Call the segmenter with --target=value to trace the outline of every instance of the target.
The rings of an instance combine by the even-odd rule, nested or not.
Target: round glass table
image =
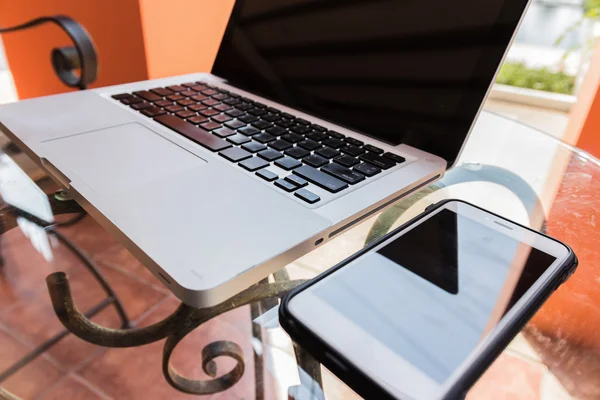
[[[168,399],[204,397],[235,399],[350,399],[359,397],[302,349],[294,345],[278,324],[278,298],[297,283],[314,277],[416,215],[435,202],[450,198],[460,198],[560,239],[572,246],[581,263],[576,273],[559,288],[466,396],[471,399],[600,399],[600,257],[596,217],[600,214],[600,161],[541,132],[505,118],[484,112],[480,117],[457,164],[441,180],[382,211],[219,306],[198,310],[180,304],[129,252],[34,166],[31,160],[8,144],[0,155],[0,194],[2,198],[0,249],[0,376],[0,398],[61,398]]]

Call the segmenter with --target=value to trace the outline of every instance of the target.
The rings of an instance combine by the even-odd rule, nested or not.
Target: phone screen
[[[516,234],[508,235],[486,224],[448,209],[443,209],[400,236],[342,268],[309,288],[312,300],[303,303],[313,310],[298,318],[349,360],[393,393],[414,398],[429,398],[453,375],[506,313],[558,258],[520,240]],[[301,310],[301,301],[291,301],[292,310]],[[295,297],[302,298],[303,292]]]

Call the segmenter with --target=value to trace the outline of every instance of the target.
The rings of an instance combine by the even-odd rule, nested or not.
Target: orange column
[[[576,146],[600,158],[600,41],[597,41],[591,61],[577,98],[577,102],[571,111],[568,125],[563,139],[567,142]]]
[[[211,67],[235,0],[112,0],[92,1],[70,0],[0,0],[0,26],[15,25],[40,16],[64,14],[74,18],[86,28],[97,47],[99,66],[98,80],[91,87],[98,87],[187,73],[209,71]],[[13,75],[19,98],[26,98],[52,94],[70,90],[55,76],[50,63],[50,53],[53,48],[72,44],[69,39],[57,26],[49,24],[27,30],[2,35],[9,67]]]

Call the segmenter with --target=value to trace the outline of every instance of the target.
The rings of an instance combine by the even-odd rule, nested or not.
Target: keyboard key
[[[387,152],[382,155],[398,163],[402,163],[406,161],[405,158],[396,154],[388,152]]]
[[[172,101],[168,100],[158,100],[160,101],[155,101],[154,104],[159,107],[165,107],[170,106],[175,104]]]
[[[203,95],[197,94],[196,95],[192,95],[191,98],[192,99],[199,102],[202,101],[204,101],[208,99],[208,97]]]
[[[122,99],[121,102],[122,104],[129,105],[143,102],[144,101],[140,98],[134,97],[130,97],[128,98]]]
[[[203,110],[209,108],[201,103],[196,103],[198,104],[194,104],[187,106],[187,108],[194,111],[198,111]]]
[[[242,127],[246,125],[247,124],[238,120],[233,120],[225,123],[225,127],[226,126],[232,129],[237,129]]]
[[[342,180],[352,185],[353,185],[362,181],[365,180],[365,176],[361,173],[355,172],[341,165],[336,163],[332,163],[323,167],[321,171],[325,172]]]
[[[270,113],[274,114],[278,114],[282,112],[281,111],[273,107],[267,107],[267,111]]]
[[[212,89],[206,89],[208,90],[204,90],[200,92],[205,95],[210,96],[214,95],[218,93],[216,90]]]
[[[180,92],[180,95],[187,97],[192,97],[197,95],[197,92],[192,90],[187,90]],[[196,99],[195,99],[193,100],[198,100]]]
[[[253,136],[254,140],[256,140],[262,143],[267,143],[276,140],[276,137],[267,133],[264,132]]]
[[[302,165],[303,164],[299,161],[293,158],[289,157],[283,157],[285,158],[278,159],[274,164],[288,171],[298,167]]]
[[[251,157],[253,158],[247,159],[239,163],[239,165],[249,171],[253,172],[263,168],[269,165],[269,162],[257,157]]]
[[[252,141],[243,145],[242,144],[242,148],[252,153],[255,153],[266,149],[267,147],[264,145],[260,143],[255,141]]]
[[[167,86],[167,89],[171,90],[173,92],[180,92],[185,90],[187,89],[183,86],[179,85],[174,85],[170,86]]]
[[[364,142],[361,141],[351,137],[348,137],[344,140],[348,143],[354,146],[358,146],[359,147],[364,145]]]
[[[365,150],[359,147],[357,147],[353,145],[348,145],[340,149],[340,151],[354,157],[358,156],[366,152]]]
[[[310,125],[311,129],[321,132],[326,132],[327,130],[326,128],[317,124],[312,124]]]
[[[121,100],[125,98],[131,97],[133,96],[129,93],[124,93],[120,94],[116,94],[111,96],[113,99],[117,100]]]
[[[348,187],[348,184],[332,176],[306,165],[303,165],[292,172],[297,175],[298,175],[308,181],[333,193],[336,193]]]
[[[219,151],[232,146],[231,144],[211,134],[203,129],[199,128],[192,124],[172,115],[165,114],[154,118],[154,120],[173,130],[212,151]]]
[[[251,139],[246,136],[242,135],[238,133],[239,134],[236,134],[227,138],[227,140],[237,145],[240,145],[251,141]]]
[[[164,107],[166,111],[173,113],[180,111],[184,109],[185,108],[177,104],[174,105],[172,105],[165,107]]]
[[[221,103],[213,107],[216,109],[223,112],[224,111],[231,109],[232,107],[226,104]]]
[[[300,118],[296,118],[296,122],[300,124],[306,125],[310,125],[312,123],[308,121]]]
[[[370,163],[376,166],[385,170],[390,168],[396,165],[396,162],[388,158],[383,157],[371,152],[366,152],[368,153],[362,154],[359,158],[362,160]]]
[[[222,127],[222,125],[221,124],[214,121],[209,121],[201,124],[200,125],[203,129],[208,130],[213,130]]]
[[[267,114],[262,116],[261,118],[265,120],[270,122],[274,122],[279,120],[282,118],[279,114],[275,114],[269,113]]]
[[[218,94],[211,97],[217,100],[222,101],[229,98],[228,94],[224,93],[222,93]],[[220,92],[223,90],[219,90]]]
[[[238,120],[239,120],[247,124],[250,123],[254,122],[258,120],[258,118],[252,115],[247,114],[238,118]]]
[[[307,164],[316,168],[317,168],[329,163],[329,160],[316,154],[311,155],[307,156],[301,160]]]
[[[211,117],[212,120],[220,123],[223,123],[231,120],[232,118],[224,114],[219,114],[221,115],[218,115]]]
[[[322,142],[323,145],[332,147],[337,149],[343,147],[345,144],[344,140],[333,138],[330,139],[324,140]]]
[[[165,97],[169,100],[175,101],[185,99],[185,97],[179,94],[175,94]]]
[[[240,148],[236,147],[232,147],[219,152],[220,153],[218,154],[232,162],[238,162],[246,159],[252,157],[252,154]]]
[[[322,132],[316,131],[312,131],[304,136],[306,136],[306,138],[311,139],[317,141],[321,141],[329,138],[330,137]]]
[[[160,100],[163,97],[156,94],[149,91],[137,91],[133,93],[143,99],[150,102]]]
[[[164,97],[175,94],[174,93],[174,92],[166,88],[153,88],[155,89],[151,89],[150,91],[162,97]]]
[[[375,166],[368,163],[361,163],[361,164],[354,167],[354,170],[359,172],[367,176],[367,177],[371,177],[381,172],[381,169]]]
[[[303,158],[304,157],[311,153],[310,152],[300,147],[294,147],[285,151],[285,154],[297,159]]]
[[[142,102],[143,103],[138,103],[131,105],[131,108],[135,110],[141,110],[152,107],[153,106],[152,103]]]
[[[199,83],[193,82],[189,82],[187,83],[183,83],[182,86],[187,87],[192,87],[198,84]]]
[[[293,175],[289,175],[284,179],[294,184],[298,187],[303,187],[308,185],[308,181],[307,181],[299,176],[295,175],[291,174]]]
[[[214,134],[220,137],[224,138],[235,135],[236,133],[237,132],[227,127],[223,127],[213,131],[213,135]]]
[[[279,136],[283,134],[288,131],[286,129],[278,126],[274,126],[267,129],[265,131],[275,136]],[[301,138],[303,138],[301,136],[297,135],[298,136]]]
[[[324,147],[314,152],[317,154],[328,159],[330,159],[340,155],[340,152],[330,147]]]
[[[304,138],[304,137],[295,133],[289,133],[282,135],[281,138],[289,142],[293,143],[297,143],[305,139]]]
[[[213,106],[219,104],[220,102],[216,100],[209,98],[209,99],[202,101],[202,103],[208,106]]]
[[[257,128],[261,130],[267,129],[268,128],[272,125],[270,122],[260,119],[260,120],[253,122],[252,125]]]
[[[271,182],[276,180],[280,177],[275,173],[271,171],[268,169],[263,169],[256,172],[256,175],[267,181]]]
[[[270,142],[269,147],[270,147],[276,150],[281,151],[291,148],[293,145],[289,142],[286,141],[282,139],[281,139]]]
[[[274,182],[274,183],[276,186],[288,192],[291,192],[297,189],[296,185],[292,183],[282,179],[279,179]]]
[[[257,134],[261,132],[260,130],[252,126],[248,125],[238,129],[238,133],[239,132],[247,136],[252,136]]]
[[[284,128],[288,128],[295,125],[295,122],[291,120],[287,119],[284,119],[277,121],[276,124],[277,125]],[[285,113],[280,114],[283,116]]]
[[[236,109],[231,109],[233,110],[226,111],[225,113],[230,116],[235,118],[236,117],[240,117],[238,116],[244,115],[244,112],[240,110]]]
[[[183,110],[178,112],[175,114],[181,118],[186,118],[191,117],[196,115],[196,113],[190,110]]]
[[[243,102],[236,105],[236,106],[239,110],[246,111],[252,108],[253,107],[249,104]]]
[[[149,117],[152,117],[164,114],[166,114],[166,112],[164,109],[157,107],[153,107],[149,108],[142,110],[142,114],[143,114]],[[173,118],[177,118],[178,119],[179,118],[175,117]]]
[[[254,107],[256,108],[252,108],[247,111],[250,114],[256,116],[261,116],[267,114],[267,111],[263,109]]]
[[[240,100],[235,98],[230,98],[222,101],[224,102],[223,103],[227,104],[231,106],[234,106],[240,103]]]
[[[264,159],[269,161],[273,161],[283,157],[283,154],[275,150],[271,149],[267,149],[258,153],[258,157],[259,156]]]
[[[298,124],[289,128],[290,131],[300,134],[305,134],[311,131],[311,130],[308,126],[299,124]]]
[[[191,86],[190,89],[200,92],[208,89],[208,87],[202,84],[198,84],[198,85]]]
[[[293,115],[286,112],[283,112],[281,113],[282,117],[283,117],[287,119],[292,120],[296,118]]]
[[[313,204],[319,201],[320,197],[312,192],[309,191],[305,189],[300,189],[294,193],[295,196],[309,203],[309,204]]]
[[[368,144],[364,146],[365,151],[366,150],[372,152],[376,154],[383,154],[384,152],[384,150],[374,146]]]
[[[203,110],[202,109],[199,113],[207,117],[210,117],[219,114],[219,111],[211,108]]]
[[[359,164],[359,161],[355,158],[348,155],[342,155],[337,157],[332,160],[348,168],[354,166],[354,165]]]
[[[328,135],[334,138],[339,139],[344,139],[345,137],[346,136],[336,131],[331,131],[331,130],[327,132]]]
[[[187,98],[187,99],[178,100],[177,103],[178,104],[182,106],[188,106],[196,103],[195,102],[195,101],[191,99]]]
[[[310,139],[306,139],[298,143],[298,146],[302,147],[310,151],[312,151],[321,148],[322,146],[321,144],[315,141]]]
[[[203,123],[208,121],[208,118],[207,118],[203,116],[193,116],[195,117],[188,118],[187,121],[190,122],[194,124],[198,124]]]

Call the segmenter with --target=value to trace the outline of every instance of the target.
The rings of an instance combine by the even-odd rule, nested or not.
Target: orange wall
[[[70,16],[82,24],[91,35],[97,47],[100,68],[97,81],[91,86],[97,87],[146,79],[147,71],[138,1],[132,0],[104,0],[100,1],[74,0],[0,0],[0,26],[14,25],[40,16],[62,14]],[[36,28],[2,35],[9,65],[20,98],[27,98],[63,92],[69,90],[54,73],[50,61],[51,48],[70,45],[70,39],[54,24],[47,24]]]
[[[208,72],[211,68],[224,32],[235,0],[173,0],[162,2],[154,0],[140,0],[140,10],[142,18],[143,30],[149,78],[157,78],[196,72]]]

